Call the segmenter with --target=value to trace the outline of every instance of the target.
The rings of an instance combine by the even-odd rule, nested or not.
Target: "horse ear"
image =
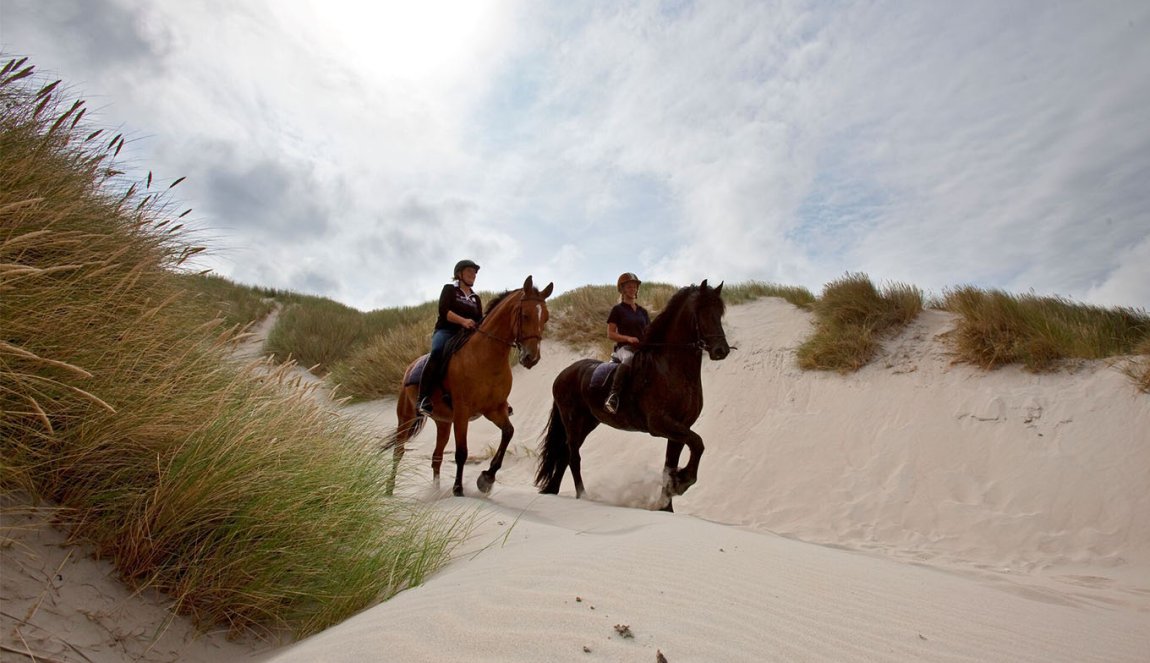
[[[532,280],[532,275],[529,275],[525,280],[523,285],[523,289],[525,293],[530,293],[533,287]]]
[[[700,287],[702,290],[706,290],[708,286],[707,279],[705,279],[701,282]]]
[[[716,294],[720,294],[724,284],[724,282],[720,282],[720,285],[715,288],[715,292]]]
[[[545,299],[552,293],[553,287],[553,282],[547,285],[541,292],[541,296]]]

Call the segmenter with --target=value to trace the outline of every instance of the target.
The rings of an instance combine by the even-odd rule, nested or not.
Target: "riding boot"
[[[433,352],[429,356],[424,366],[419,386],[419,397],[417,401],[417,411],[423,414],[430,415],[432,411],[431,395],[440,383],[441,379],[442,352]]]
[[[608,395],[604,404],[604,409],[611,414],[615,414],[619,406],[619,395],[624,386],[625,382],[630,366],[626,363],[620,363],[613,372],[611,386]]]

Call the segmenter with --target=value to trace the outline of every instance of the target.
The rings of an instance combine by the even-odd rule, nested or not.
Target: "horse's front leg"
[[[468,417],[458,414],[459,408],[454,420],[455,450],[456,475],[453,487],[453,495],[458,496],[463,496],[463,490],[462,479],[464,466],[468,457],[467,439],[468,421]]]
[[[687,430],[681,439],[669,440],[664,471],[665,485],[670,495],[681,495],[697,481],[698,468],[704,449],[703,439],[693,431]],[[690,455],[687,465],[681,469],[676,468],[684,444],[689,448]],[[669,486],[667,481],[669,476]]]
[[[489,493],[495,481],[497,472],[501,468],[505,453],[514,432],[514,428],[509,419],[510,413],[508,404],[504,402],[495,413],[485,415],[489,420],[501,429],[501,440],[497,451],[494,455],[488,469],[480,474],[477,480],[477,486],[482,493]]]
[[[450,423],[435,420],[436,430],[436,442],[432,457],[433,484],[438,488],[444,452],[450,436],[451,428]]]

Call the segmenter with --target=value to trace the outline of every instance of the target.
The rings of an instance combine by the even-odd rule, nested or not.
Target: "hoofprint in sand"
[[[550,408],[550,381],[580,353],[545,342],[543,361],[530,372],[517,367],[511,397],[516,435],[498,482],[488,497],[473,488],[482,463],[465,468],[466,498],[451,498],[428,484],[414,488],[440,508],[476,510],[482,523],[453,563],[425,583],[305,641],[274,651],[243,650],[254,658],[280,661],[347,660],[655,660],[658,651],[669,661],[861,660],[1145,661],[1150,650],[1150,491],[1150,397],[1139,393],[1120,371],[1097,362],[1053,374],[1035,375],[1011,368],[988,373],[951,362],[943,336],[953,325],[950,315],[931,310],[886,346],[883,358],[853,375],[801,372],[793,352],[810,331],[810,316],[779,300],[769,299],[728,309],[727,338],[739,349],[723,362],[704,361],[705,410],[694,428],[706,442],[698,483],[675,502],[676,514],[652,512],[660,493],[663,441],[599,427],[582,447],[587,499],[575,501],[569,477],[558,496],[538,496],[531,485],[534,449]],[[393,400],[345,407],[375,436],[393,426]],[[430,476],[431,427],[411,442],[407,456],[421,482]],[[475,421],[470,451],[481,459],[499,438],[495,427]],[[181,661],[247,657],[236,648],[214,658],[190,647]],[[86,602],[70,599],[61,611],[82,614]]]

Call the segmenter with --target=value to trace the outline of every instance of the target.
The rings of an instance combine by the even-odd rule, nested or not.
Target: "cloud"
[[[189,176],[178,192],[196,212],[187,218],[219,241],[211,265],[226,276],[275,287],[302,287],[363,308],[421,302],[434,296],[454,261],[467,256],[483,264],[480,288],[515,288],[529,272],[564,289],[610,281],[622,270],[669,282],[767,280],[818,288],[847,271],[865,271],[878,281],[900,280],[933,290],[963,283],[1149,307],[1145,254],[1150,237],[1150,132],[1142,118],[1150,101],[1150,42],[1140,37],[1150,20],[1146,3],[975,2],[952,5],[879,2],[838,5],[780,2],[477,3],[449,4],[331,2],[177,3],[125,0],[92,3],[5,1],[0,19],[4,44],[98,95],[104,118],[116,118],[130,135],[129,161],[165,180]]]

